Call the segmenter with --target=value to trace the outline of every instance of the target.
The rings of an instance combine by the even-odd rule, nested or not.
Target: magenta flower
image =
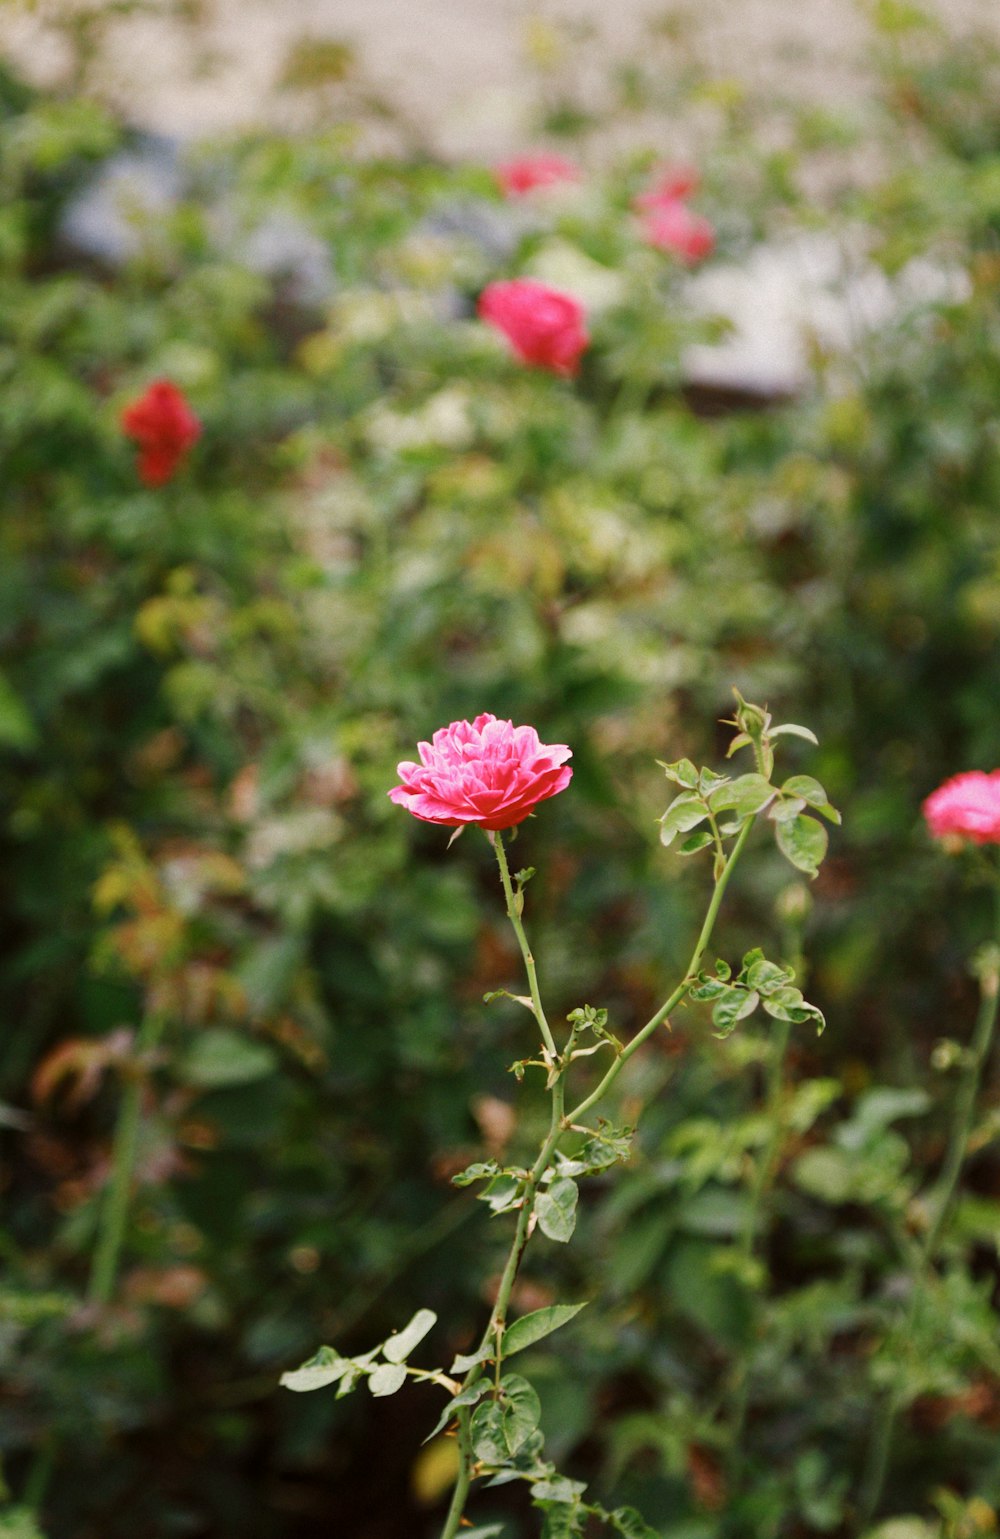
[[[552,153],[538,153],[514,158],[494,167],[493,173],[502,192],[508,197],[516,197],[529,193],[537,188],[546,188],[562,182],[579,180],[579,171],[575,165],[563,157]]]
[[[923,811],[931,835],[940,839],[954,837],[968,839],[977,844],[1000,843],[1000,769],[989,773],[975,771],[960,773],[945,782],[927,797],[923,804]]]
[[[482,292],[478,306],[479,317],[504,334],[515,353],[522,361],[567,376],[574,375],[578,369],[580,356],[590,340],[584,325],[585,312],[581,303],[572,296],[536,280],[524,278],[491,283]]]
[[[685,198],[696,192],[700,184],[700,176],[696,168],[679,165],[661,167],[653,187],[636,197],[634,206],[641,211],[651,211]]]
[[[647,242],[657,248],[671,251],[687,264],[691,265],[707,257],[714,248],[714,230],[709,221],[691,210],[679,200],[656,203],[642,218],[642,231]]]
[[[482,713],[471,724],[463,719],[435,732],[432,741],[417,744],[421,763],[401,762],[397,769],[402,783],[388,792],[389,798],[423,820],[452,828],[472,824],[492,832],[510,828],[526,819],[538,803],[565,789],[573,773],[563,762],[572,756],[566,744],[542,745],[534,728]]]

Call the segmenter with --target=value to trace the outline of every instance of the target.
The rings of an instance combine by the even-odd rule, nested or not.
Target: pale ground
[[[564,0],[201,0],[206,20],[200,35],[215,60],[208,73],[181,28],[153,19],[134,19],[117,27],[110,50],[110,86],[136,124],[184,137],[287,118],[289,105],[274,88],[291,42],[304,37],[344,40],[355,46],[369,76],[408,109],[433,147],[456,156],[498,155],[522,142],[529,94],[523,61],[532,18],[593,24],[605,56],[629,54],[647,16],[685,17],[707,77],[741,79],[755,86],[831,103],[864,97],[868,32],[859,0]],[[60,51],[38,20],[48,6],[88,3],[84,0],[0,0],[0,43],[42,71],[58,69]],[[963,26],[973,17],[1000,30],[1000,0],[931,0],[948,25]]]

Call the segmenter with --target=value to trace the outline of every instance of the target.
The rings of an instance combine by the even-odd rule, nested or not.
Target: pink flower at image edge
[[[567,376],[574,375],[578,369],[580,356],[591,340],[584,326],[585,309],[576,298],[536,280],[524,278],[491,283],[483,290],[478,303],[478,316],[506,337],[516,355],[524,362]]]
[[[182,392],[170,381],[161,379],[153,382],[143,395],[123,409],[120,420],[123,433],[137,443],[139,449],[138,472],[143,484],[153,487],[160,486],[171,478],[184,456],[200,437],[201,425]]]
[[[508,197],[516,197],[540,188],[548,187],[564,182],[574,182],[579,180],[579,171],[575,165],[563,157],[551,152],[516,157],[495,166],[493,173],[502,192]]]
[[[923,804],[923,812],[931,835],[938,839],[964,838],[978,844],[1000,843],[1000,769],[989,773],[974,771],[959,773],[945,782],[927,797]]]
[[[488,831],[500,831],[521,823],[540,802],[566,789],[573,771],[563,762],[573,755],[566,744],[542,745],[536,730],[483,712],[472,723],[463,719],[435,732],[431,741],[417,744],[421,762],[402,761],[397,768],[401,783],[388,792],[390,799],[424,821],[448,827],[477,826]]]
[[[644,237],[648,243],[660,249],[669,250],[690,264],[700,261],[713,251],[715,239],[713,227],[707,219],[695,213],[679,200],[656,203],[642,216],[641,226]]]

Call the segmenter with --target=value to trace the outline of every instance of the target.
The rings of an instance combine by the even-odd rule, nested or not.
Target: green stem
[[[696,980],[699,967],[711,936],[731,874],[749,835],[753,820],[749,820],[743,827],[717,880],[707,914],[683,979],[652,1017],[630,1041],[612,1064],[594,1091],[576,1106],[566,1120],[566,1126],[575,1123],[603,1098],[628,1060],[681,1002]]]
[[[528,980],[533,1011],[547,1050],[553,1060],[557,1057],[557,1049],[541,1002],[534,961],[520,917],[520,903],[523,899],[520,893],[515,894],[512,885],[501,832],[497,831],[493,836],[493,842],[497,857],[502,882],[507,902],[507,914],[514,929],[522,955]]]
[[[784,1069],[791,1029],[789,1021],[777,1021],[772,1038],[772,1053],[768,1069],[765,1110],[769,1136],[755,1173],[746,1219],[740,1238],[737,1253],[742,1268],[746,1269],[754,1259],[762,1209],[771,1181],[784,1131],[780,1118],[780,1107],[783,1091]],[[743,1458],[743,1439],[749,1400],[749,1348],[741,1354],[738,1362],[728,1463],[730,1478],[730,1495],[735,1494],[742,1472]]]
[[[552,1102],[549,1129],[526,1180],[517,1224],[490,1318],[479,1344],[477,1355],[488,1347],[495,1349],[498,1360],[511,1294],[531,1230],[538,1185],[564,1132],[604,1096],[629,1058],[685,996],[693,983],[712,932],[729,878],[749,834],[751,822],[743,827],[719,877],[684,979],[616,1059],[593,1093],[567,1115],[565,1111],[565,1092],[573,1039],[560,1059],[540,1001],[534,964],[521,921],[499,832],[493,836],[507,903],[507,912],[516,933],[528,976],[534,1012],[554,1064],[560,1065],[551,1089]],[[440,1539],[454,1539],[460,1528],[473,1476],[474,1456],[470,1438],[471,1410],[462,1406],[457,1413],[460,1456],[458,1476]],[[481,1371],[479,1364],[470,1369],[461,1386],[464,1391]]]
[[[135,1066],[121,1102],[115,1131],[112,1158],[112,1175],[101,1205],[98,1227],[98,1235],[89,1282],[88,1296],[92,1303],[107,1305],[113,1296],[119,1259],[126,1227],[131,1182],[134,1168],[141,1112],[143,1077],[141,1068]],[[154,1049],[166,1021],[160,1012],[150,1011],[142,1020],[135,1044],[136,1058]]]
[[[995,961],[983,970],[980,981],[981,998],[979,1011],[957,1091],[945,1157],[931,1200],[934,1216],[921,1247],[912,1295],[904,1327],[904,1353],[912,1353],[914,1328],[921,1309],[930,1275],[939,1253],[966,1157],[982,1073],[992,1048],[1000,1005],[1000,977]],[[896,1420],[903,1404],[903,1395],[897,1386],[883,1394],[873,1431],[859,1505],[859,1532],[863,1532],[877,1511],[887,1475]],[[994,938],[1000,943],[1000,880],[997,881]]]

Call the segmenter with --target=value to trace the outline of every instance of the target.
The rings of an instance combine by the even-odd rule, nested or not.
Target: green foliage
[[[0,1080],[5,1207],[0,1448],[16,1500],[53,1459],[40,1519],[18,1504],[0,1518],[13,1533],[239,1532],[249,1539],[361,1527],[388,1486],[409,1535],[426,1522],[400,1495],[435,1410],[403,1391],[392,1322],[427,1297],[459,1375],[491,1360],[473,1353],[484,1275],[498,1270],[540,1128],[536,1048],[488,875],[488,858],[402,818],[385,801],[397,760],[440,723],[488,708],[573,746],[574,790],[522,828],[540,969],[594,1084],[653,1010],[683,951],[708,864],[672,858],[726,850],[755,817],[743,889],[728,895],[741,969],[703,972],[664,1030],[626,1066],[610,1122],[566,1139],[539,1200],[540,1249],[566,1297],[607,1299],[550,1342],[536,1321],[568,1321],[529,1264],[511,1337],[525,1373],[447,1393],[442,1428],[467,1406],[539,1505],[529,1531],[499,1486],[473,1535],[581,1535],[589,1515],[627,1537],[729,1533],[827,1535],[852,1524],[875,1401],[889,1389],[903,1405],[883,1508],[921,1532],[986,1532],[1000,1500],[994,1314],[999,1218],[994,1109],[987,1103],[969,1141],[970,1172],[903,1355],[906,1309],[976,995],[963,961],[986,932],[981,890],[928,853],[918,829],[920,798],[954,770],[1000,763],[998,154],[990,49],[939,45],[906,6],[881,7],[887,117],[868,126],[882,169],[856,184],[829,164],[846,138],[816,120],[781,125],[784,161],[755,147],[753,104],[697,87],[714,123],[703,197],[725,258],[795,224],[842,234],[847,211],[899,306],[874,343],[824,356],[801,400],[761,414],[698,417],[681,388],[684,349],[716,329],[692,311],[680,267],[640,246],[627,208],[650,163],[628,155],[578,201],[521,216],[496,200],[482,171],[358,157],[342,134],[250,140],[193,157],[189,197],[145,229],[141,252],[117,273],[67,266],[53,243],[66,202],[127,135],[93,100],[50,99],[0,78],[0,443],[5,508],[0,538],[0,1007],[8,1024]],[[484,282],[565,262],[604,286],[580,380],[571,385],[518,367],[471,317]],[[203,438],[180,477],[158,493],[140,487],[117,421],[123,405],[161,374],[177,379],[204,423]],[[120,1285],[108,1310],[83,1304],[116,1107],[124,1083],[141,1084],[143,1119]],[[331,297],[314,308],[245,264],[239,243],[280,205],[330,254]],[[627,100],[669,113],[682,89],[653,44],[632,73]],[[735,683],[743,774],[708,771]],[[789,868],[815,880],[816,916],[791,924],[781,901]],[[322,1340],[338,1341],[294,1372],[332,1395],[272,1395],[278,1377]],[[817,727],[817,750],[743,695]],[[167,1021],[155,1052],[134,1047],[150,1006]],[[350,1418],[336,1397],[365,1379],[371,1389]],[[580,121],[554,79],[551,117]],[[451,1185],[483,1181],[484,1213]],[[655,756],[678,794],[664,814]],[[742,1384],[741,1458],[730,1451]]]

